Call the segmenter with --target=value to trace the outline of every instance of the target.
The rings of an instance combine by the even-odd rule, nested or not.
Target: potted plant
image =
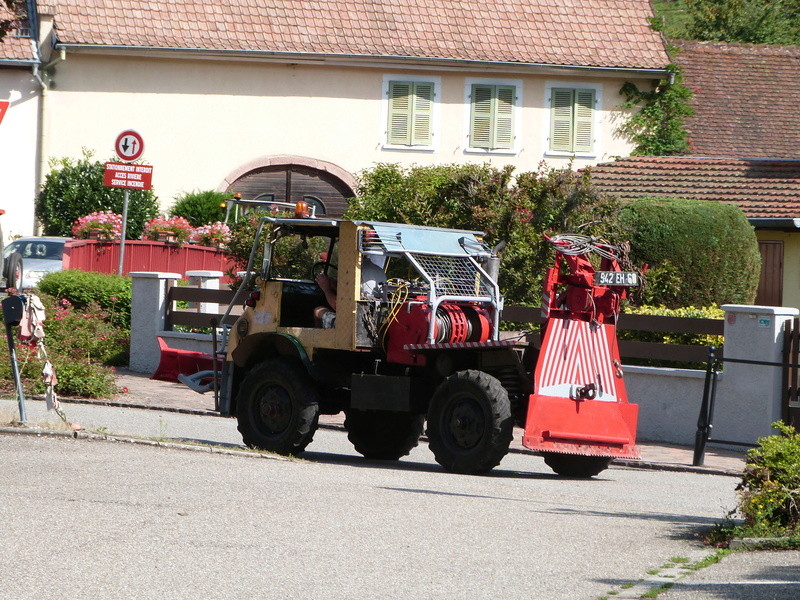
[[[201,245],[219,248],[225,247],[231,238],[231,232],[229,227],[224,223],[217,221],[216,223],[204,225],[193,230],[190,236],[190,241]]]
[[[106,241],[116,240],[120,239],[122,230],[122,216],[109,210],[104,211],[96,211],[78,219],[74,223],[72,229],[73,238],[82,239],[92,239]]]
[[[167,242],[170,243],[181,244],[187,241],[192,231],[192,227],[185,218],[176,216],[169,218],[157,217],[146,222],[141,239],[146,240]]]

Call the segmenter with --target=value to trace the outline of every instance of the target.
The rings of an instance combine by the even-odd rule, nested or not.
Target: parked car
[[[27,289],[36,287],[45,274],[62,270],[62,260],[65,243],[72,238],[64,237],[25,237],[14,240],[3,249],[3,257],[10,265],[14,264],[14,256],[19,256],[21,261],[19,268],[20,273],[18,289]]]
[[[21,255],[9,246],[8,251],[3,247],[4,236],[0,227],[0,275],[4,281],[5,288],[21,289],[22,284],[23,264]],[[0,208],[0,216],[6,212]],[[0,291],[4,291],[1,287]]]

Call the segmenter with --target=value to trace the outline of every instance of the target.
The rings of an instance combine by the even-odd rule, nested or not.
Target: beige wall
[[[783,299],[782,306],[796,308],[800,308],[800,233],[774,231],[758,230],[756,234],[758,241],[782,241],[784,254],[783,259]]]
[[[121,59],[67,53],[67,60],[59,65],[46,104],[47,117],[46,156],[79,156],[83,147],[93,150],[98,160],[112,159],[114,138],[124,129],[135,129],[145,140],[144,162],[154,165],[153,186],[164,208],[171,204],[175,195],[191,190],[219,188],[227,174],[257,159],[275,155],[299,155],[332,163],[353,174],[378,162],[428,165],[445,163],[488,162],[498,166],[512,163],[519,171],[532,170],[546,157],[555,165],[566,165],[569,158],[549,156],[544,152],[550,116],[545,108],[545,82],[564,79],[500,73],[497,78],[521,81],[523,107],[519,110],[520,140],[517,153],[490,154],[465,151],[468,108],[465,104],[465,83],[468,78],[488,78],[487,73],[416,71],[420,78],[434,78],[441,84],[438,135],[433,151],[386,149],[384,145],[385,117],[382,95],[385,74],[407,75],[413,72],[384,68],[375,69],[246,62],[201,61],[153,59]],[[595,78],[576,81],[603,85],[598,143],[603,153],[575,160],[575,168],[629,154],[630,146],[613,135],[612,113],[621,100],[617,93],[624,80]]]
[[[37,146],[39,91],[38,85],[31,75],[31,71],[24,69],[0,69],[0,100],[10,100],[10,106],[0,126],[0,209],[7,211],[0,219],[6,243],[13,237],[33,234],[34,212],[34,201],[36,190]]]

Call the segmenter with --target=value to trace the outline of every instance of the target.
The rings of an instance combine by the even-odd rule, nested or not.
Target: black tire
[[[424,427],[424,416],[419,414],[387,411],[367,411],[355,409],[347,409],[345,413],[344,425],[348,433],[348,438],[358,452],[368,459],[387,460],[396,460],[409,454],[412,449],[417,446]]]
[[[586,456],[558,453],[551,453],[549,452],[544,454],[544,461],[556,473],[563,476],[577,478],[590,478],[597,475],[608,467],[612,459],[610,457],[594,456]]]
[[[21,255],[18,253],[13,253],[8,257],[5,269],[6,287],[15,289],[19,291],[21,289],[23,272],[23,264]]]
[[[513,420],[508,394],[497,379],[481,371],[467,370],[455,373],[442,382],[435,392],[429,407],[427,433],[430,448],[437,462],[448,471],[465,474],[478,474],[487,472],[499,464],[508,451],[513,435]]]
[[[237,399],[237,412],[238,428],[246,445],[284,455],[295,455],[303,451],[312,440],[318,424],[319,410],[319,397],[306,371],[298,361],[282,357],[267,361],[253,368],[243,381]]]

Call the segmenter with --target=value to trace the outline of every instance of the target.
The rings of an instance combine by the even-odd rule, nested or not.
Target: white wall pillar
[[[133,272],[129,274],[132,280],[131,335],[129,368],[134,372],[153,373],[159,365],[160,350],[156,337],[164,329],[167,304],[167,294],[169,289],[181,275],[174,273],[144,272]]]
[[[196,286],[202,289],[210,289],[219,290],[220,280],[223,275],[222,271],[193,270],[185,272],[190,286]],[[188,307],[197,309],[201,313],[212,313],[214,314],[219,312],[219,307],[218,303],[199,303],[191,302]]]
[[[733,441],[754,444],[757,438],[773,434],[771,423],[780,419],[782,395],[782,367],[730,362],[724,362],[724,377],[718,384],[713,422],[712,439]],[[800,314],[795,308],[737,305],[722,305],[725,314],[724,334],[725,338],[724,357],[728,359],[752,360],[779,363],[783,361],[782,353],[784,324]]]

